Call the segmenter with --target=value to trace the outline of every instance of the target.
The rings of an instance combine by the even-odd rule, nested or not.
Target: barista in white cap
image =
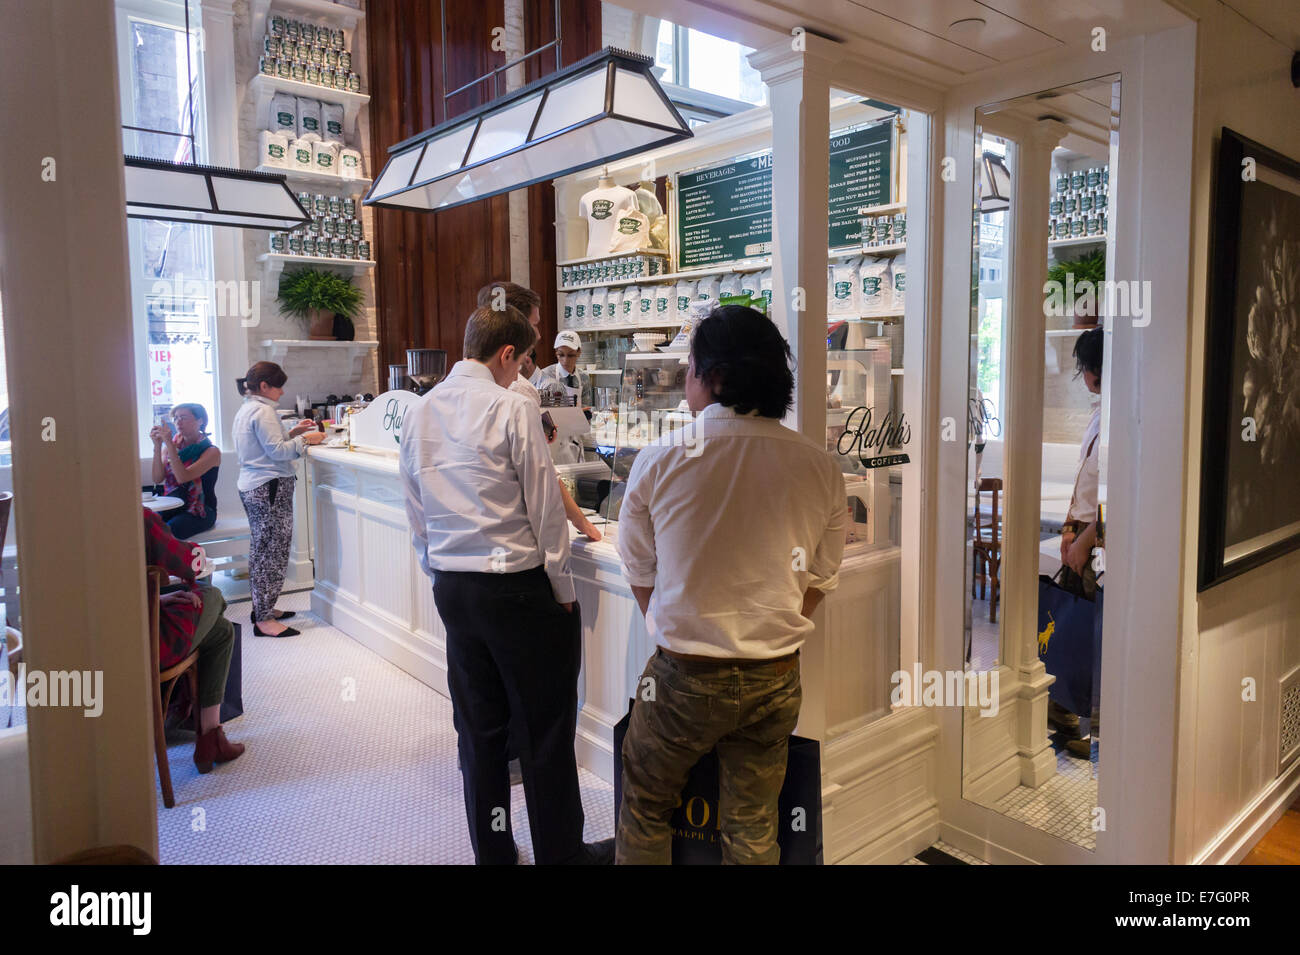
[[[580,408],[585,381],[577,368],[577,362],[582,350],[580,338],[574,330],[562,330],[556,337],[553,345],[557,362],[542,369],[534,375],[533,382],[540,390],[545,382],[552,381],[557,382],[564,390],[567,395],[577,397],[577,403]]]
[[[575,400],[575,405],[581,409],[584,380],[577,368],[577,362],[582,350],[579,336],[573,330],[563,330],[555,337],[554,346],[557,362],[536,372],[532,379],[532,383],[540,393],[558,393]],[[579,463],[582,459],[582,448],[581,439],[572,437],[568,439],[558,439],[550,445],[552,459],[555,464]]]

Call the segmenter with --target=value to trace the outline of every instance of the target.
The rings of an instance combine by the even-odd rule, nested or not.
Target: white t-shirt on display
[[[616,185],[611,187],[594,189],[581,196],[578,210],[588,225],[587,257],[603,256],[609,253],[611,244],[619,213],[637,209],[636,194],[631,190]]]

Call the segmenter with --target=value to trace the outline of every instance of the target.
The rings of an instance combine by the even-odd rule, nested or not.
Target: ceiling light
[[[287,186],[285,175],[124,156],[127,217],[134,218],[289,231],[310,222],[310,217]]]
[[[652,58],[609,47],[507,95],[391,147],[386,163],[364,201],[364,205],[421,210],[443,209],[542,182],[691,137],[691,129],[662,90],[652,71]]]
[[[947,31],[951,36],[959,38],[969,38],[978,34],[987,23],[984,19],[976,17],[974,18],[966,18],[957,20],[950,24]]]

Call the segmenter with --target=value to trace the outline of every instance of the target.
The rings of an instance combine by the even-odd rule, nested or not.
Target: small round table
[[[142,499],[143,506],[155,512],[166,511],[175,508],[180,507],[184,505],[184,501],[178,498],[167,496],[156,496]]]

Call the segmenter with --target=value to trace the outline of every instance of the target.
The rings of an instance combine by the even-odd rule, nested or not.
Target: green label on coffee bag
[[[280,144],[272,143],[268,145],[268,153],[272,158],[279,159],[283,157],[285,153],[285,149]]]
[[[309,130],[314,131],[319,129],[319,122],[315,117],[305,116],[303,119],[303,127]]]
[[[288,112],[280,111],[276,113],[277,123],[280,127],[291,128],[295,126],[295,114]]]

